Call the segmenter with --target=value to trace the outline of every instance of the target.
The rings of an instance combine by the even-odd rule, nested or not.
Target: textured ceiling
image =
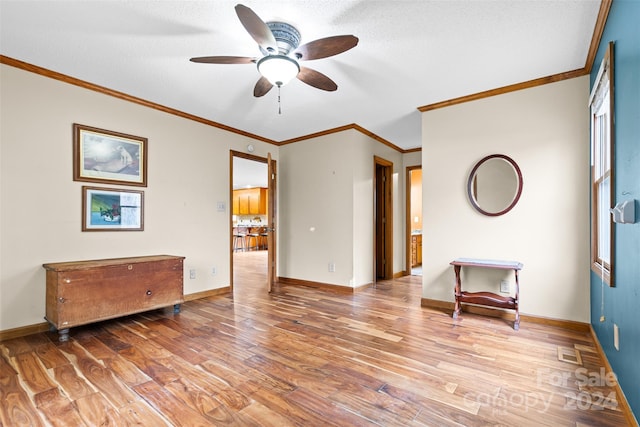
[[[599,9],[600,0],[465,0],[455,1],[365,0],[247,1],[243,2],[265,21],[278,20],[295,25],[302,34],[302,43],[333,35],[354,34],[361,40],[354,49],[333,57],[302,63],[329,76],[339,85],[337,92],[324,92],[296,80],[281,88],[282,115],[278,114],[277,89],[260,98],[253,98],[253,88],[259,76],[254,65],[216,65],[191,63],[190,57],[215,55],[260,56],[257,45],[240,23],[233,8],[238,1],[149,1],[145,0],[71,1],[0,0],[0,54],[276,141],[282,141],[354,123],[404,149],[421,147],[421,121],[417,107],[568,71],[584,68]]]

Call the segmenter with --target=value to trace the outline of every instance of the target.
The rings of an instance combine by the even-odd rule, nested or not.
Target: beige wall
[[[393,188],[394,230],[394,272],[402,271],[403,256],[404,192],[402,169],[402,155],[396,151],[355,130],[350,130],[287,145],[280,147],[279,201],[280,243],[279,272],[281,276],[343,286],[359,286],[373,281],[373,156],[376,155],[394,163]],[[335,263],[335,272],[328,272],[328,263]]]
[[[423,270],[423,297],[453,302],[453,272],[449,262],[458,257],[517,260],[524,263],[521,279],[521,312],[546,317],[589,322],[589,187],[589,129],[587,104],[590,83],[586,76],[435,110],[423,113]],[[467,177],[474,164],[484,156],[495,153],[506,154],[515,160],[522,170],[524,185],[521,199],[514,209],[503,217],[489,217],[481,215],[472,208],[467,199],[466,188]],[[466,290],[499,290],[500,274],[474,269],[464,269]],[[513,273],[506,278],[513,282]]]
[[[45,312],[45,274],[42,263],[158,254],[185,255],[185,295],[229,285],[229,149],[244,151],[249,141],[255,145],[257,155],[266,156],[269,149],[277,159],[277,147],[208,126],[7,66],[1,65],[1,114],[0,297],[0,330],[41,323]],[[144,232],[81,232],[81,188],[83,184],[117,188],[128,187],[75,182],[72,178],[72,126],[74,122],[148,138],[148,186],[143,188],[145,199]],[[217,212],[217,201],[226,203],[226,212]],[[196,279],[189,279],[189,269],[196,269]]]

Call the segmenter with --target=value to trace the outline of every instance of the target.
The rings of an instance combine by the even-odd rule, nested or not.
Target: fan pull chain
[[[278,89],[278,114],[281,115],[281,99],[280,95],[281,85],[277,85]]]

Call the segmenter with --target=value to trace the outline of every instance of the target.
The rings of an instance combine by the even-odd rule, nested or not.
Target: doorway
[[[392,193],[392,183],[393,163],[382,158],[374,156],[374,196],[374,277],[375,281],[380,280],[389,280],[393,278],[393,238]]]
[[[270,291],[274,270],[268,267],[276,264],[270,260],[275,257],[275,241],[273,237],[274,209],[275,172],[271,173],[271,169],[275,169],[275,161],[271,161],[272,168],[268,167],[271,159],[231,150],[230,155],[230,204],[231,208],[230,225],[230,286],[235,298],[253,295]]]
[[[422,205],[422,166],[411,166],[406,168],[405,186],[406,186],[406,254],[406,261],[405,274],[421,276],[422,274]]]

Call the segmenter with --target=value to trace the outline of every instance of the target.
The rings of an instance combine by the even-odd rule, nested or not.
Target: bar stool
[[[260,235],[258,231],[256,231],[256,228],[252,228],[248,231],[250,232],[247,234],[247,246],[250,251],[253,246],[257,251],[259,248],[259,241]],[[252,240],[254,244],[252,247]]]
[[[264,250],[268,249],[268,237],[267,228],[265,227],[261,227],[260,230],[260,243],[261,243],[260,247],[263,251]]]
[[[234,228],[233,239],[233,248],[234,252],[238,251],[239,250],[245,251],[246,247],[246,234],[242,233],[239,228]]]

